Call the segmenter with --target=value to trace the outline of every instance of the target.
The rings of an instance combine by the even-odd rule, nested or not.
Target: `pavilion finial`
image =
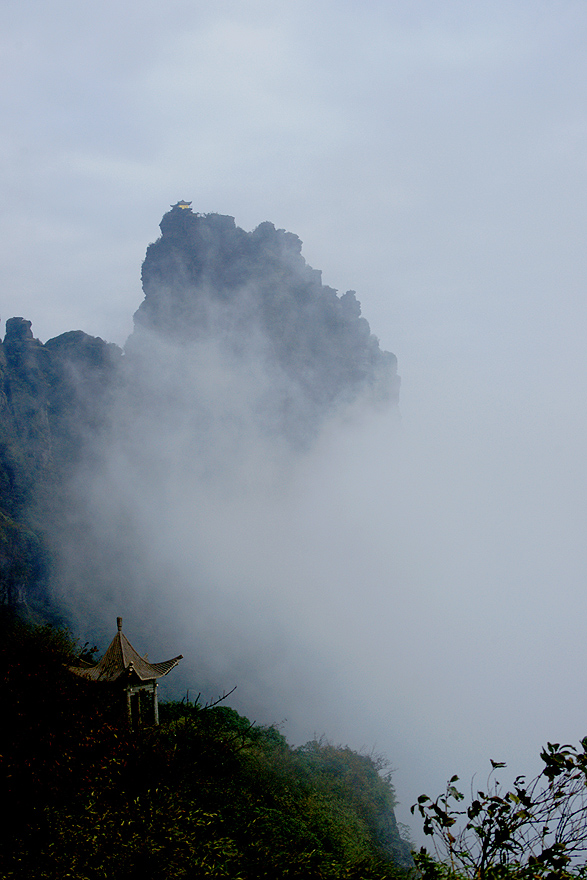
[[[117,617],[117,623],[118,631],[121,632],[122,630],[122,617]]]

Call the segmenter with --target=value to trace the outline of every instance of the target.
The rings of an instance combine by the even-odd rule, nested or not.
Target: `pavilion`
[[[179,655],[173,659],[153,664],[137,652],[122,632],[122,618],[118,617],[116,634],[100,661],[94,665],[81,661],[80,665],[72,668],[73,672],[91,681],[115,684],[122,689],[126,697],[126,711],[129,724],[136,727],[141,725],[141,695],[149,696],[151,723],[155,725],[159,723],[157,688],[157,679],[166,675],[177,666],[183,655]]]

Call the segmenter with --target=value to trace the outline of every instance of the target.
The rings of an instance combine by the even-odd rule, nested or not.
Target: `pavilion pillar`
[[[159,725],[158,699],[158,686],[156,680],[153,683],[153,689],[152,693],[153,697],[153,722],[155,726]]]

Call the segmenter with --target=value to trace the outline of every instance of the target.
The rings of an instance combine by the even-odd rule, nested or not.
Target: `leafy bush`
[[[433,801],[423,794],[411,809],[421,814],[424,833],[433,837],[436,860],[423,849],[415,860],[425,880],[442,880],[449,877],[468,878],[472,880],[519,880],[558,880],[587,875],[587,737],[577,747],[549,743],[540,755],[545,767],[536,777],[528,782],[524,776],[517,776],[510,791],[505,789],[495,779],[495,771],[507,765],[491,760],[492,768],[485,791],[472,792],[471,802],[465,807],[465,797],[456,786],[458,776],[451,777],[444,793]]]

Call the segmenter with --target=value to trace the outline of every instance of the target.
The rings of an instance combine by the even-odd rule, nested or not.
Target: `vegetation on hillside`
[[[410,852],[397,835],[393,813],[393,787],[376,760],[320,740],[293,749],[275,727],[257,727],[228,706],[204,707],[188,701],[161,706],[161,727],[131,732],[120,718],[120,696],[112,689],[76,677],[67,670],[77,651],[65,632],[48,627],[32,627],[4,619],[0,641],[1,694],[4,721],[0,729],[0,781],[5,812],[0,853],[1,878],[73,878],[77,880],[222,877],[235,878],[390,878],[405,874]]]

